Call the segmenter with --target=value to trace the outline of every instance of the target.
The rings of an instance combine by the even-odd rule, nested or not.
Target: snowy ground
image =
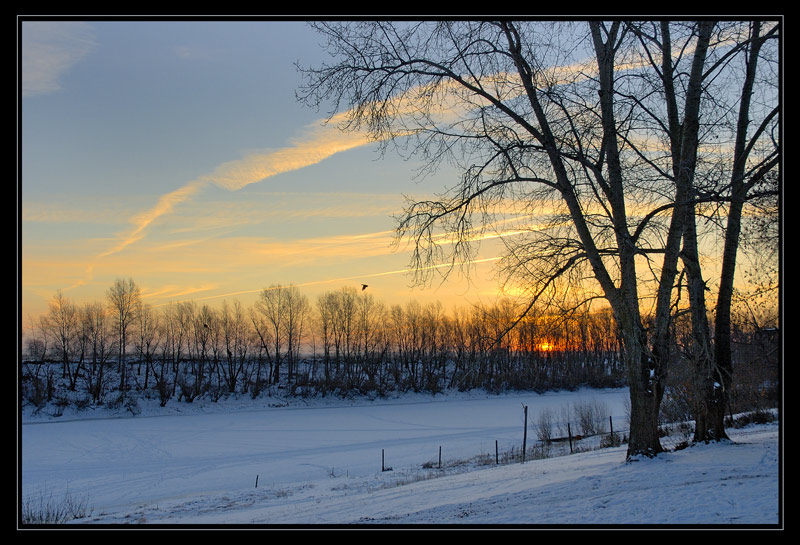
[[[632,525],[733,525],[782,527],[779,429],[777,423],[730,430],[733,444],[703,445],[663,454],[654,459],[625,463],[625,446],[495,466],[495,440],[502,455],[522,445],[523,405],[529,407],[528,445],[536,442],[536,416],[547,406],[556,412],[578,401],[600,402],[608,407],[616,430],[624,431],[626,390],[582,390],[578,392],[491,394],[411,395],[385,400],[347,402],[330,398],[308,402],[270,398],[170,404],[164,409],[142,401],[140,415],[80,412],[55,418],[23,411],[19,481],[23,502],[69,496],[87,503],[90,513],[73,523],[109,526],[128,524],[192,527],[202,525],[255,525],[289,527],[400,525],[509,525],[513,526]],[[579,445],[587,449],[593,442],[585,438]],[[667,447],[681,438],[664,438]],[[440,446],[443,469],[437,468]]]

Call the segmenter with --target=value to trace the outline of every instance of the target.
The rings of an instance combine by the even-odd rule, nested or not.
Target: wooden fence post
[[[523,438],[522,459],[522,463],[526,462],[525,461],[526,450],[527,434],[527,421],[528,407],[523,405],[524,411],[524,429]]]
[[[573,447],[571,429],[569,422],[568,425],[568,436],[570,448],[570,452],[572,455],[573,451]]]

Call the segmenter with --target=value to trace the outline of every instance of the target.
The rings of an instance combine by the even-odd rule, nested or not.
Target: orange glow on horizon
[[[543,352],[547,352],[551,351],[555,349],[555,346],[551,343],[547,341],[542,341],[544,342],[539,343],[537,347],[538,350]]]

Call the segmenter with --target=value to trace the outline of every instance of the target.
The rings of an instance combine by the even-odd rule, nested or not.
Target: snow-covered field
[[[584,400],[608,406],[616,431],[625,431],[627,390],[583,390],[576,392],[489,394],[476,392],[441,395],[405,395],[390,399],[347,401],[329,398],[310,401],[269,398],[169,404],[165,409],[140,401],[141,414],[82,411],[55,418],[25,410],[22,415],[20,482],[23,503],[68,497],[86,503],[89,515],[72,523],[104,525],[248,525],[306,527],[341,525],[513,525],[711,525],[782,526],[779,426],[772,424],[730,430],[732,444],[702,445],[663,454],[654,459],[625,463],[625,446],[495,466],[495,441],[501,454],[522,446],[523,406],[528,406],[528,446],[535,444],[538,413],[549,407],[557,416],[562,408]],[[665,447],[681,439],[665,438]],[[586,438],[578,444],[586,448],[592,441]],[[442,469],[437,468],[441,446]]]

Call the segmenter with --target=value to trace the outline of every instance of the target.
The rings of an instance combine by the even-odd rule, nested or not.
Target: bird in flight
[[[369,285],[363,284],[362,285],[362,291],[364,291],[368,286]]]

